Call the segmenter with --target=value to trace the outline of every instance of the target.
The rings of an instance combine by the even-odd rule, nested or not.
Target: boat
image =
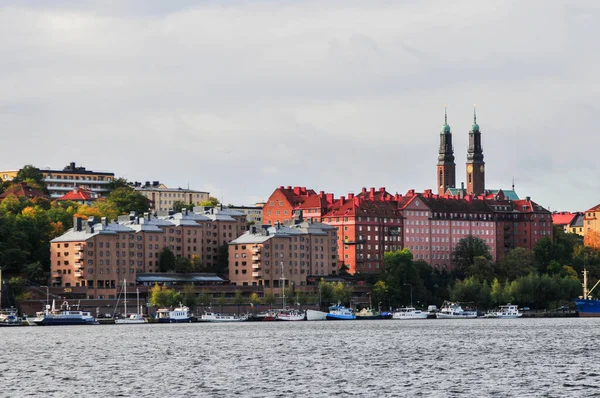
[[[468,310],[464,310],[460,304],[455,302],[451,302],[445,301],[440,310],[436,314],[436,319],[468,319],[477,318],[477,311]]]
[[[392,315],[392,319],[403,320],[426,319],[428,318],[428,313],[421,310],[416,309],[413,307],[404,307],[396,310]]]
[[[301,321],[305,320],[305,313],[295,309],[287,309],[285,310],[281,310],[277,315],[276,320],[281,321]]]
[[[147,320],[143,317],[141,308],[139,302],[139,291],[140,290],[136,289],[137,297],[137,305],[138,313],[134,313],[123,319],[116,319],[114,324],[140,324],[147,323]],[[124,280],[123,290],[124,298],[123,300],[124,304],[124,313],[126,317],[127,315],[127,292],[126,288],[127,284],[126,280]]]
[[[198,321],[203,322],[237,322],[249,320],[247,315],[235,315],[223,314],[211,312],[205,312]]]
[[[317,321],[326,320],[327,318],[327,314],[326,312],[309,309],[307,309],[306,312],[306,320],[309,321]]]
[[[344,306],[338,305],[333,306],[329,307],[329,313],[326,314],[326,320],[355,320],[356,316],[353,310]]]
[[[377,311],[370,308],[364,308],[355,314],[357,320],[367,320],[378,319],[382,319],[381,314]]]
[[[172,309],[174,310],[166,309],[158,309],[156,314],[156,318],[159,323],[182,323],[191,322],[191,318],[189,314],[189,307],[184,306],[180,303],[179,307]]]
[[[583,295],[578,298],[574,300],[579,317],[600,317],[600,301],[598,298],[594,298],[591,294],[594,289],[600,284],[600,279],[588,292],[587,285],[587,278],[588,272],[585,268],[583,272],[584,280],[582,285],[583,289]]]
[[[0,310],[0,327],[21,326],[21,321],[19,317],[15,308],[6,309]]]
[[[55,310],[55,301],[53,300],[52,306],[46,305],[44,311],[36,313],[36,316],[32,322],[39,326],[51,326],[74,325],[97,325],[98,323],[96,319],[88,312],[77,310],[71,310],[71,309],[67,301],[63,302],[59,310]]]
[[[498,310],[489,312],[483,316],[486,318],[503,318],[505,319],[518,318],[522,317],[522,313],[518,311],[518,306],[509,303],[506,305],[500,306]]]

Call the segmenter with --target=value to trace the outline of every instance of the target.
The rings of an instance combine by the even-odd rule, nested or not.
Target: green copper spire
[[[476,117],[476,106],[474,103],[474,121],[472,127],[472,131],[479,131],[479,125],[477,124]]]
[[[447,123],[447,106],[445,106],[445,120],[444,124],[441,129],[441,133],[450,133],[451,131],[450,127]]]

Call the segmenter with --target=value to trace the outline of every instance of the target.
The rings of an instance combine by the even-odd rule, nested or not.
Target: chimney
[[[375,194],[375,189],[376,188],[372,187],[370,189],[370,194],[371,198],[373,198]]]
[[[144,213],[143,214],[144,218],[149,221],[150,219],[150,213],[146,212]]]
[[[78,217],[74,217],[73,222],[73,230],[76,231],[82,231],[82,219]]]
[[[334,199],[334,195],[333,193],[330,193],[326,194],[326,202],[329,204],[333,204]]]
[[[130,221],[132,221],[136,218],[137,214],[137,211],[131,211],[129,215]]]
[[[346,197],[345,199],[345,196],[340,196],[340,204],[343,205],[345,201]]]
[[[188,211],[187,208],[182,208],[181,212],[183,216],[184,215],[188,215]]]
[[[320,191],[319,193],[319,197],[322,198],[324,197],[324,191]]]
[[[379,190],[381,193],[385,192],[385,187],[380,187]]]
[[[101,217],[101,223],[105,228],[108,224],[107,217]]]
[[[414,196],[415,192],[415,190],[414,189],[410,189],[407,194],[407,196]]]
[[[363,187],[362,189],[362,193],[365,194],[366,194],[367,190],[366,191],[366,187]]]
[[[279,189],[282,190],[284,189],[284,186],[280,186]]]
[[[531,199],[528,195],[526,198],[527,203],[528,202],[530,202],[530,198]]]
[[[251,226],[251,234],[256,234],[257,228],[256,230],[256,226],[252,225],[254,226]]]
[[[287,190],[291,190],[293,188],[291,186],[287,186],[286,188]]]
[[[354,194],[352,193],[348,193],[347,197],[348,197],[349,200],[352,200],[354,198]]]

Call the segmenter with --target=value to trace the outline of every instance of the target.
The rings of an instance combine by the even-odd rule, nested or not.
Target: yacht
[[[233,322],[246,321],[249,317],[246,315],[241,316],[237,315],[233,315],[223,314],[211,312],[205,312],[200,319],[201,322]]]
[[[159,309],[156,314],[156,318],[159,323],[180,323],[191,322],[191,318],[189,314],[189,307],[184,306],[180,303],[179,307],[172,310],[168,309]]]
[[[147,323],[147,320],[143,317],[142,313],[142,309],[139,303],[139,291],[140,290],[136,289],[137,295],[137,309],[140,311],[137,313],[130,314],[130,316],[123,319],[116,319],[114,324],[140,324]],[[126,287],[127,283],[124,279],[123,289],[124,295],[123,301],[124,305],[124,313],[127,317],[127,292]]]
[[[440,310],[436,314],[436,319],[468,319],[477,318],[477,311],[468,310],[464,310],[460,304],[455,302],[444,302]]]
[[[356,316],[353,310],[344,306],[339,305],[329,307],[329,313],[326,314],[326,320],[355,320]]]
[[[506,305],[500,306],[498,310],[487,313],[484,317],[489,318],[506,318],[504,319],[518,318],[522,317],[522,313],[518,310],[518,306],[509,303]]]
[[[413,307],[405,307],[397,310],[392,314],[392,319],[408,320],[415,319],[428,319],[428,313],[421,310],[418,310]]]
[[[382,319],[381,314],[377,311],[370,308],[364,308],[355,314],[357,320],[367,320],[378,319]]]
[[[305,313],[295,309],[290,309],[292,310],[283,310],[278,313],[276,320],[281,321],[301,321],[305,320]]]
[[[51,308],[50,305],[46,305],[45,310],[41,312],[36,313],[36,316],[32,322],[39,326],[77,325],[97,325],[98,323],[94,317],[88,312],[77,310],[71,310],[71,309],[67,301],[64,301],[59,310],[55,310],[55,303],[54,300]]]

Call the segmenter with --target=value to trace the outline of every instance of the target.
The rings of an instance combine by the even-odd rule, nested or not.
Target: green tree
[[[202,263],[200,255],[196,254],[194,254],[193,256],[192,254],[191,263],[192,271],[195,272],[196,272],[202,269],[203,266]]]
[[[222,314],[223,310],[223,307],[226,303],[227,305],[227,300],[225,296],[224,295],[220,295],[217,300],[217,303],[220,307],[220,311]]]
[[[187,284],[184,288],[183,300],[183,304],[189,308],[192,313],[194,312],[197,307],[198,302],[196,297],[195,288],[193,284]]]
[[[131,188],[132,184],[125,179],[126,178],[119,177],[112,180],[112,181],[107,184],[108,189],[111,191],[115,190],[119,188]]]
[[[16,176],[12,181],[12,183],[20,183],[22,182],[39,189],[48,195],[48,191],[44,179],[43,173],[39,169],[32,165],[26,165],[19,170]]]
[[[177,201],[173,202],[173,210],[176,212],[181,212],[183,208],[189,209],[193,209],[194,205],[191,203],[186,203],[182,201]]]
[[[169,248],[165,246],[162,250],[159,256],[159,268],[160,272],[167,272],[175,270],[176,262],[176,258],[173,252]]]
[[[345,283],[339,282],[332,283],[334,300],[341,303],[345,305],[349,304],[353,294],[353,289],[351,285]]]
[[[489,260],[482,256],[478,256],[473,259],[474,263],[468,267],[466,274],[467,278],[472,276],[482,281],[488,281],[493,280],[494,276],[494,269]]]
[[[468,235],[468,236],[459,240],[453,252],[452,261],[457,278],[462,279],[466,276],[468,268],[473,265],[476,257],[483,257],[491,261],[492,258],[489,247],[485,241],[472,235]]]
[[[212,296],[211,294],[204,290],[202,290],[199,294],[197,300],[198,304],[202,306],[203,307],[209,306],[211,304],[211,300]]]
[[[193,267],[191,261],[191,260],[186,257],[176,257],[175,260],[174,268],[176,273],[188,273],[193,271]]]
[[[276,302],[276,298],[272,290],[271,290],[266,293],[265,292],[264,300],[265,304],[269,306],[270,309],[275,302]]]
[[[161,286],[157,284],[155,284],[150,291],[150,297],[149,299],[150,305],[161,308],[171,305],[171,299],[173,294],[165,286]]]
[[[114,190],[108,196],[108,201],[114,204],[120,214],[126,214],[135,210],[139,215],[149,211],[149,199],[137,192],[132,187],[122,187]]]
[[[378,280],[375,284],[372,289],[371,293],[374,300],[374,304],[377,308],[379,305],[377,304],[381,303],[385,308],[388,304],[387,296],[388,292],[388,287],[384,280]]]
[[[240,307],[243,303],[244,305],[246,301],[241,291],[240,290],[236,290],[233,300],[233,302],[236,306],[237,304],[237,312],[239,315],[240,311]]]
[[[514,248],[506,253],[501,260],[499,260],[496,266],[496,272],[497,276],[504,280],[509,280],[511,281],[521,276],[525,276],[535,271],[534,256],[531,250],[524,248]]]

